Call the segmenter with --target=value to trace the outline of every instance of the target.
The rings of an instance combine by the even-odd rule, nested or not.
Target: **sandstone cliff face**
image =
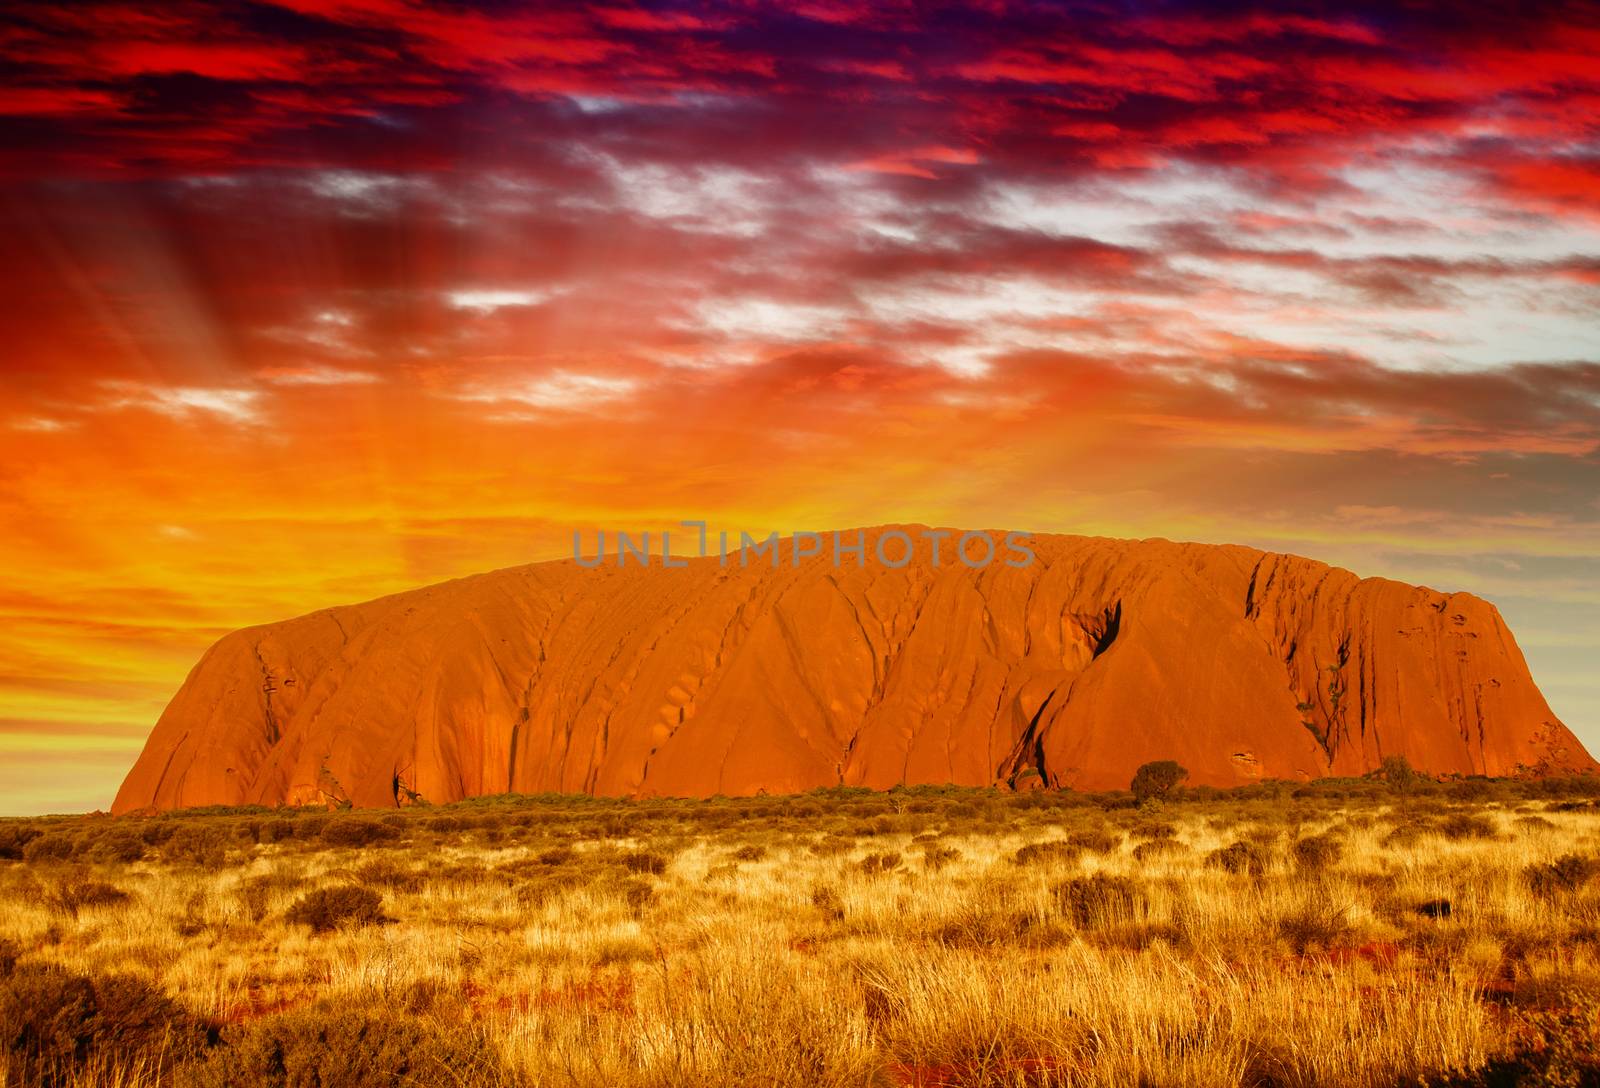
[[[835,565],[829,551],[794,566],[786,546],[780,567],[696,558],[684,569],[554,562],[504,570],[229,634],[206,653],[166,710],[115,800],[114,810],[347,799],[361,806],[392,806],[415,794],[435,803],[493,792],[579,791],[611,795],[699,795],[799,791],[830,784],[962,783],[1124,788],[1141,762],[1172,757],[1191,770],[1191,782],[1217,784],[1364,773],[1394,753],[1431,772],[1492,774],[1595,770],[1596,764],[1548,709],[1499,613],[1483,600],[1354,575],[1310,560],[1238,547],[1034,535],[1032,566],[967,568],[921,540],[906,567]]]

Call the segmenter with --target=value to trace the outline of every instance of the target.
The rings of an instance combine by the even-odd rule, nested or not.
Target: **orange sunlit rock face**
[[[772,566],[766,556],[691,559],[684,568],[557,561],[503,570],[229,634],[208,651],[170,704],[116,798],[115,811],[217,804],[298,804],[341,799],[376,807],[504,792],[577,791],[608,795],[705,795],[797,791],[840,783],[885,788],[904,782],[1119,788],[1145,760],[1176,758],[1199,784],[1363,774],[1396,753],[1430,773],[1495,775],[1592,770],[1597,766],[1545,703],[1499,613],[1482,599],[1357,576],[1312,560],[1239,547],[1062,536],[1032,537],[1032,564],[968,567],[907,526],[917,544],[909,563],[894,569],[872,559],[881,530],[868,530],[866,565],[823,551],[796,564],[787,543]]]

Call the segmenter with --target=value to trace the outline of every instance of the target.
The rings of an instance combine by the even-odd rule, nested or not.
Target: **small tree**
[[[1380,776],[1391,789],[1402,792],[1410,790],[1416,783],[1418,776],[1406,758],[1401,755],[1393,755],[1384,758],[1380,765]]]
[[[1164,799],[1182,782],[1188,779],[1188,771],[1172,759],[1150,762],[1140,766],[1132,780],[1130,787],[1136,801],[1143,803],[1147,801]]]

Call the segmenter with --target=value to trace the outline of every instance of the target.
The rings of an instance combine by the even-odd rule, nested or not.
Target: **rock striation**
[[[1501,615],[1485,600],[1356,575],[1309,559],[1234,546],[1033,535],[1031,565],[968,567],[907,525],[916,545],[907,564],[893,569],[873,559],[873,541],[895,527],[867,530],[866,566],[781,547],[775,569],[767,557],[690,559],[684,568],[558,561],[502,570],[231,633],[204,654],[161,717],[113,804],[116,812],[220,804],[302,804],[334,799],[377,807],[514,791],[693,796],[800,791],[839,783],[884,788],[903,782],[1121,789],[1143,761],[1174,758],[1206,785],[1364,774],[1395,754],[1434,774],[1588,773],[1598,766],[1545,703]]]

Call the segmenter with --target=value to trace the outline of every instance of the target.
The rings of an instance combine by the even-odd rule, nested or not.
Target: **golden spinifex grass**
[[[5,1085],[505,1084],[570,1085],[1216,1085],[1587,1084],[1600,1075],[1600,812],[1586,783],[1470,783],[1393,792],[1363,782],[1195,792],[1161,806],[1135,807],[1127,797],[967,790],[826,791],[793,798],[625,803],[578,798],[518,798],[382,813],[227,811],[120,820],[95,817],[0,824],[0,1043],[7,1045]]]

